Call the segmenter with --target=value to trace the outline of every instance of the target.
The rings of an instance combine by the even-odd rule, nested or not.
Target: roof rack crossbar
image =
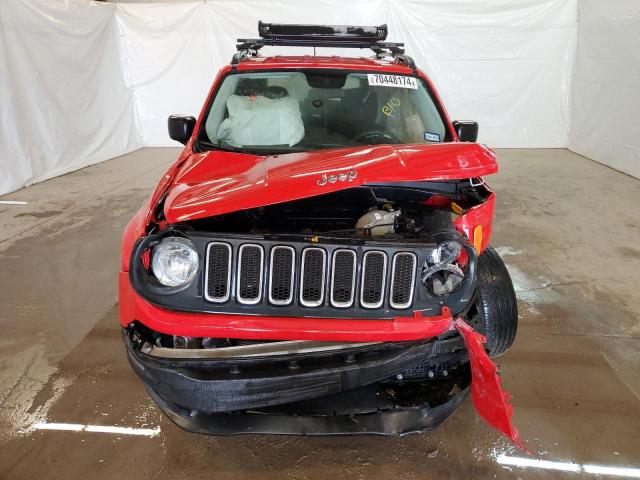
[[[289,39],[323,39],[340,41],[357,40],[373,42],[382,41],[386,40],[388,30],[386,24],[375,26],[330,25],[287,24],[265,23],[259,20],[258,31],[261,38],[266,39],[282,40]]]
[[[415,69],[415,64],[411,58],[404,54],[404,43],[384,42],[388,34],[387,25],[371,26],[334,26],[291,24],[276,24],[259,21],[258,28],[261,39],[238,39],[236,47],[238,52],[232,58],[232,64],[236,64],[251,56],[256,56],[261,48],[268,46],[324,47],[370,49],[375,53],[377,58],[389,56]]]
[[[309,39],[302,38],[296,39],[238,39],[236,47],[238,51],[247,50],[258,50],[265,46],[287,46],[320,47],[353,48],[367,49],[371,49],[375,52],[386,49],[393,53],[400,53],[404,52],[403,43],[371,42],[356,40]]]

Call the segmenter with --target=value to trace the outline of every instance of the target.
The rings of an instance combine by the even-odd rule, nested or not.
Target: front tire
[[[517,302],[512,282],[505,264],[497,253],[492,247],[488,247],[479,257],[477,267],[477,283],[475,301],[468,311],[465,320],[488,339],[485,348],[491,357],[496,357],[507,351],[513,343],[517,332],[518,318]]]

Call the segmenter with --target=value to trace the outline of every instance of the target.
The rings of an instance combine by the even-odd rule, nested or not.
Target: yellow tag
[[[463,211],[463,209],[456,203],[455,202],[451,202],[451,208],[454,213],[458,215],[461,215]]]
[[[310,238],[310,241],[313,243],[318,243],[319,239],[318,236],[314,236]]]

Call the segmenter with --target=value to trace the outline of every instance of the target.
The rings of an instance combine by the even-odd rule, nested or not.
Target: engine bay
[[[259,235],[286,234],[361,239],[372,238],[381,241],[424,242],[430,241],[434,233],[455,229],[453,221],[456,214],[461,214],[467,209],[486,200],[490,192],[484,184],[476,184],[470,179],[466,181],[444,182],[422,182],[399,184],[375,184],[360,186],[312,197],[250,209],[192,221],[183,226],[198,231],[222,233],[246,233]]]

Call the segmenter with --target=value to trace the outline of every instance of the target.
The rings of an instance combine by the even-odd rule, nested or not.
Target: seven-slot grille
[[[276,305],[289,305],[293,299],[295,276],[295,251],[292,247],[286,246],[276,246],[271,249],[270,266],[269,270],[270,274],[269,281],[269,302]]]
[[[355,287],[356,273],[356,252],[348,249],[339,249],[334,251],[332,264],[331,277],[331,305],[342,308],[349,307],[353,304]]]
[[[261,298],[262,288],[262,282],[264,267],[263,261],[264,257],[263,246],[252,244],[245,244],[240,247],[239,252],[237,280],[237,298],[240,303],[252,305],[259,302]]]
[[[384,297],[385,281],[387,265],[387,257],[385,253],[380,251],[369,251],[364,254],[363,265],[363,270],[360,297],[360,304],[366,308],[377,308],[381,307],[384,301]]]
[[[385,302],[393,309],[407,309],[413,304],[417,259],[415,254],[407,251],[391,252],[373,249],[359,252],[350,248],[336,248],[332,250],[313,246],[297,250],[291,246],[285,245],[264,246],[252,243],[244,243],[235,247],[228,243],[215,241],[208,244],[205,277],[205,297],[209,302],[224,303],[234,300],[242,305],[255,305],[265,301],[272,305],[283,306],[297,305],[310,309],[328,305],[337,308],[347,308],[357,306],[367,309],[382,308]]]
[[[416,270],[416,258],[414,254],[409,252],[402,252],[395,255],[393,259],[391,282],[390,305],[394,308],[402,309],[410,306],[413,299],[413,292]]]
[[[207,248],[207,261],[205,274],[207,287],[205,293],[205,298],[210,301],[219,303],[225,302],[230,298],[231,276],[231,245],[220,242],[211,242]]]
[[[322,304],[324,299],[324,295],[326,270],[326,251],[320,248],[306,248],[302,254],[302,264],[300,288],[300,303],[306,307],[316,307]]]

